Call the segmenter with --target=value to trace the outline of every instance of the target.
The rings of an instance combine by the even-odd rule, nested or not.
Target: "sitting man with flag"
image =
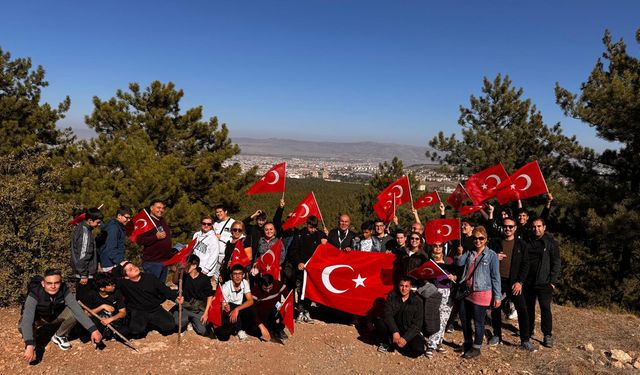
[[[216,337],[221,341],[227,341],[232,334],[236,334],[240,341],[245,341],[248,337],[247,332],[257,336],[259,331],[256,324],[256,320],[255,311],[252,306],[254,302],[249,283],[245,278],[244,266],[240,264],[234,264],[231,268],[231,280],[227,281],[221,287],[224,302],[222,302],[222,325],[215,330]]]
[[[175,324],[181,326],[183,330],[186,329],[188,323],[191,323],[194,331],[199,335],[204,336],[208,334],[207,321],[208,323],[208,312],[212,302],[214,294],[210,278],[202,272],[199,266],[200,260],[197,255],[193,254],[188,257],[186,267],[186,272],[182,273],[183,281],[183,300],[184,298],[182,317],[182,322],[179,322],[179,311],[174,311],[173,313]],[[180,274],[176,272],[176,277]],[[173,283],[177,283],[178,279]]]
[[[274,338],[282,341],[288,338],[284,330],[284,325],[280,316],[277,312],[279,307],[289,292],[288,288],[280,281],[274,279],[272,275],[267,274],[260,276],[252,289],[252,293],[257,319],[258,327],[262,333],[262,337],[265,341],[269,341],[272,333]]]
[[[416,358],[425,352],[425,341],[420,331],[423,323],[423,302],[416,294],[411,291],[412,287],[412,278],[406,276],[402,276],[398,284],[398,289],[391,292],[388,297],[384,307],[384,313],[383,318],[379,318],[375,324],[381,337],[382,341],[378,348],[379,352],[387,352],[393,349],[397,349],[401,354],[414,358]]]

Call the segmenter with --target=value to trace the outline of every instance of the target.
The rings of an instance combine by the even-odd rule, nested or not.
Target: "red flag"
[[[525,199],[546,193],[548,190],[545,180],[540,169],[537,161],[533,161],[525,165],[519,169],[497,187],[497,196],[500,204],[503,205],[511,201]]]
[[[395,198],[396,202],[394,203],[398,206],[412,201],[410,187],[408,177],[404,175],[395,181],[383,190],[378,196],[378,201],[384,201]]]
[[[282,227],[284,231],[285,230],[289,229],[301,224],[304,224],[309,216],[313,215],[317,217],[321,222],[322,218],[321,213],[313,192],[311,192],[297,205],[292,214],[290,218],[286,220]]]
[[[393,199],[389,199],[385,201],[380,201],[380,200],[375,203],[373,207],[374,211],[379,219],[383,221],[386,224],[390,223],[395,215],[395,211],[394,210],[395,206],[393,203]]]
[[[270,249],[257,259],[255,265],[258,270],[263,274],[269,274],[273,276],[275,280],[280,280],[280,266],[282,246],[282,241],[280,238]]]
[[[463,202],[469,198],[468,195],[463,186],[459,183],[454,192],[447,197],[446,201],[450,206],[456,210],[459,210]]]
[[[294,332],[294,306],[293,289],[288,295],[283,303],[278,310],[282,318],[282,322],[285,326],[290,332],[292,335]]]
[[[396,255],[383,253],[372,253],[356,251],[344,252],[329,244],[320,244],[314,254],[305,266],[303,290],[303,297],[333,308],[352,314],[364,316],[373,308],[383,304],[386,296],[393,288],[393,263]]]
[[[251,186],[247,192],[247,194],[276,193],[285,191],[286,169],[286,163],[281,163],[274,166],[259,180]]]
[[[193,239],[187,246],[183,248],[177,253],[170,258],[170,259],[163,262],[163,265],[167,266],[173,264],[177,263],[186,264],[188,258],[193,252],[193,250],[197,241],[196,239]]]
[[[154,228],[155,227],[153,223],[151,218],[145,209],[143,209],[130,221],[128,227],[127,226],[128,237],[131,241],[135,243],[138,236]]]
[[[428,221],[425,226],[425,237],[427,244],[441,243],[461,238],[460,237],[460,223],[459,219],[437,219]]]
[[[483,209],[484,207],[484,205],[472,205],[470,206],[466,205],[462,207],[461,207],[459,212],[461,216],[463,216],[468,215],[474,212],[476,212]]]
[[[243,266],[243,267],[247,267],[251,262],[245,250],[244,245],[241,239],[236,242],[236,243],[233,251],[231,257],[229,268],[232,268],[234,265],[239,264]]]
[[[433,260],[428,260],[430,261],[424,263],[420,266],[410,271],[408,274],[409,275],[419,280],[432,280],[448,274]]]
[[[413,204],[413,209],[417,209],[429,206],[441,202],[439,195],[436,190],[435,192],[428,193],[422,196],[416,200]]]
[[[501,163],[500,163],[470,176],[465,185],[467,193],[475,205],[477,205],[495,196],[497,191],[497,187],[502,182],[508,179],[509,176]]]
[[[222,293],[222,284],[218,284],[216,290],[216,292],[213,299],[208,312],[208,321],[212,324],[214,328],[216,328],[222,325],[222,309],[221,305],[224,300],[224,297]]]
[[[75,217],[70,221],[68,223],[69,226],[74,225],[76,225],[86,219],[86,213],[84,212]]]

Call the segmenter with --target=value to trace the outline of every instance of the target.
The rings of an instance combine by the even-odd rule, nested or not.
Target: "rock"
[[[613,368],[622,369],[625,367],[623,362],[617,361],[613,361],[611,364],[611,365]]]
[[[632,359],[630,355],[625,352],[621,350],[616,349],[612,349],[611,352],[611,358],[614,360],[624,363],[632,363]]]
[[[633,367],[636,369],[640,369],[640,356],[639,359],[638,357],[634,363],[633,362]]]
[[[584,345],[584,350],[588,352],[593,352],[595,350],[592,344],[593,343],[588,343]]]

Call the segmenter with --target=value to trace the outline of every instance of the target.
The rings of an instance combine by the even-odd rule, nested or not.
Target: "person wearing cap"
[[[191,323],[194,331],[199,335],[204,336],[208,334],[208,312],[212,302],[214,294],[210,278],[202,272],[199,266],[201,260],[197,255],[193,254],[187,258],[186,272],[182,273],[183,281],[183,300],[184,298],[181,326],[183,330],[186,330],[187,324]],[[179,313],[176,308],[173,313],[175,324],[179,326]]]

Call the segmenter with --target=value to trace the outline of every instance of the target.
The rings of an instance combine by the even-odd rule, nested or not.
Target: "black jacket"
[[[332,245],[341,250],[352,246],[353,238],[357,237],[357,233],[353,231],[349,230],[345,233],[343,233],[337,228],[333,228],[335,229],[330,230],[327,237],[328,242]]]
[[[522,284],[525,282],[529,269],[529,262],[528,245],[523,239],[514,239],[514,245],[511,258],[509,283],[512,285],[517,282]],[[497,253],[502,253],[502,238],[494,238],[489,244],[489,248],[493,250]]]
[[[559,249],[556,243],[546,232],[540,239],[530,238],[527,242],[529,249],[534,246],[542,249],[542,257],[539,262],[537,271],[532,269],[528,272],[534,272],[536,276],[535,279],[535,285],[539,285],[554,284],[558,282],[561,270],[561,261]]]
[[[423,300],[413,292],[410,292],[409,297],[406,302],[403,302],[400,293],[394,290],[389,295],[384,307],[384,321],[391,333],[397,332],[407,341],[412,340],[421,330],[423,322]]]
[[[296,266],[300,263],[306,263],[314,253],[317,247],[326,236],[324,232],[317,230],[313,233],[311,233],[305,228],[296,233],[290,250],[292,262]]]

